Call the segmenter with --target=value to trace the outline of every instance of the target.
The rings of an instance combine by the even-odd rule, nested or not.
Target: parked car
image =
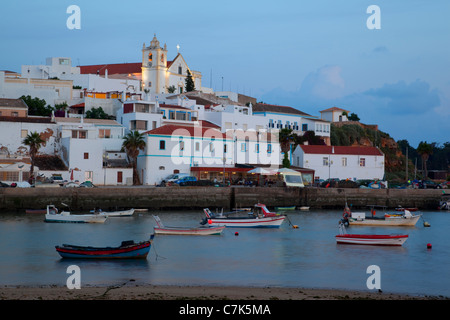
[[[84,187],[91,188],[96,186],[90,181],[85,181],[81,183],[80,182],[79,187]]]
[[[79,187],[79,184],[74,182],[69,182],[65,184],[64,183],[64,187],[68,188],[71,187]]]
[[[173,182],[181,186],[185,186],[189,184],[191,182],[196,182],[197,180],[197,178],[193,176],[185,176]]]
[[[162,180],[160,184],[161,186],[165,186],[168,183],[172,183],[181,178],[185,176],[189,176],[189,174],[185,173],[179,173],[175,174],[172,174],[163,179]]]
[[[435,182],[430,180],[422,180],[424,181],[419,181],[418,185],[419,189],[436,189],[441,187]]]

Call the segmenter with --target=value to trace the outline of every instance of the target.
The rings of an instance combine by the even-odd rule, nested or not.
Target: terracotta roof
[[[210,137],[223,138],[227,139],[227,135],[214,128],[210,127],[200,126],[192,126],[170,125],[166,125],[159,127],[149,131],[145,132],[145,134],[152,135],[166,135],[171,136],[173,135],[178,136],[199,137],[203,137],[207,138]]]
[[[300,145],[301,149],[308,154],[323,154],[327,155],[330,154],[353,155],[364,155],[383,156],[383,153],[379,149],[375,147],[357,146],[336,146],[314,145]]]
[[[85,103],[83,103],[85,102],[81,103],[70,106],[70,108],[83,108],[85,107]]]
[[[344,111],[348,112],[350,111],[341,108],[335,107],[331,107],[333,108],[330,108],[320,111],[321,113],[324,112],[340,111]]]
[[[270,112],[281,113],[294,114],[304,116],[311,116],[311,115],[294,108],[289,106],[284,106],[268,104],[261,103],[257,103],[252,106],[253,110],[253,112]]]
[[[0,107],[17,108],[29,109],[26,103],[21,99],[16,99],[0,98]]]
[[[4,116],[0,116],[0,122],[18,122],[37,123],[54,123],[56,122],[52,121],[51,117],[44,117],[32,116],[24,117]]]
[[[89,124],[100,125],[105,125],[122,126],[121,124],[114,120],[106,119],[97,119],[83,118],[83,123]],[[58,117],[54,120],[58,123],[66,123],[71,124],[69,123],[74,123],[76,124],[81,123],[81,118],[69,117]]]
[[[80,66],[80,74],[97,74],[98,71],[100,75],[105,75],[105,71],[107,68],[109,74],[125,74],[142,73],[142,63],[130,63],[108,64],[94,65]]]

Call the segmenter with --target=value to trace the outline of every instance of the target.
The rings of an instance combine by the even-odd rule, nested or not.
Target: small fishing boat
[[[369,245],[386,246],[402,246],[407,239],[409,235],[378,235],[350,234],[346,234],[344,225],[341,222],[340,227],[340,234],[335,236],[337,244]]]
[[[157,227],[154,227],[154,234],[179,235],[220,235],[226,227],[224,226],[218,226],[216,227],[212,226],[190,227],[165,226],[164,226],[158,216],[153,215],[154,218],[157,224]]]
[[[47,205],[47,212],[45,215],[45,222],[66,223],[104,223],[108,217],[105,215],[100,213],[88,214],[72,214],[68,211],[63,210],[60,214],[58,210],[54,205]]]
[[[366,216],[366,212],[351,212],[347,205],[344,210],[342,222],[347,225],[353,225],[376,226],[415,226],[418,221],[422,215],[413,215],[409,210],[405,210],[404,213],[394,214],[388,214],[386,213],[381,216],[376,216],[376,211],[374,207],[372,207],[371,212],[371,216]]]
[[[136,243],[132,240],[127,241],[123,241],[119,247],[101,247],[83,246],[64,244],[61,246],[55,246],[56,250],[62,258],[83,259],[145,259],[149,253],[154,235],[152,234],[149,240]]]
[[[418,210],[418,208],[414,207],[408,208],[404,208],[400,206],[398,207],[397,208],[396,206],[395,211],[399,211],[403,212],[403,211],[407,210],[411,212],[419,211]]]
[[[299,209],[302,211],[307,211],[311,208],[308,206],[301,206]]]
[[[296,206],[288,206],[284,207],[275,207],[275,210],[278,211],[288,211],[295,210],[296,208]]]
[[[247,216],[232,216],[232,214],[237,212],[223,213],[217,216],[212,213],[208,208],[203,209],[206,216],[206,218],[200,223],[204,225],[208,224],[211,226],[240,227],[261,228],[278,228],[283,222],[286,218],[286,216],[271,212],[267,208],[264,204],[259,204],[259,203],[254,206],[253,211],[248,213]]]
[[[116,217],[131,216],[134,214],[135,210],[136,209],[132,209],[117,211],[103,211],[100,209],[95,209],[91,211],[91,213],[104,215],[108,217]]]

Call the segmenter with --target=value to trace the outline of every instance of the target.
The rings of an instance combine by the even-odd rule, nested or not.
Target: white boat
[[[63,222],[72,223],[103,223],[107,220],[107,216],[100,213],[96,214],[72,214],[68,211],[64,211],[64,210],[60,213],[54,205],[47,205],[47,212],[45,216],[45,222],[52,222],[65,223]]]
[[[342,222],[347,225],[353,225],[376,226],[415,226],[422,214],[417,215],[413,215],[409,210],[405,210],[403,213],[393,214],[388,214],[386,213],[380,216],[376,216],[376,213],[374,209],[371,210],[371,216],[367,216],[365,212],[350,212],[348,206],[346,206],[343,216]]]
[[[96,214],[100,214],[104,215],[108,217],[117,217],[128,216],[132,216],[134,213],[135,209],[131,209],[119,211],[102,211],[101,209],[99,210],[92,210],[91,213]]]
[[[311,208],[308,206],[301,206],[299,209],[302,211],[307,211]]]
[[[240,227],[249,228],[278,228],[283,222],[286,218],[286,216],[270,212],[264,204],[256,204],[253,211],[247,214],[247,216],[232,216],[233,212],[216,216],[207,208],[203,209],[206,217],[201,224],[208,224],[211,226]]]
[[[153,215],[154,218],[157,224],[157,227],[154,227],[154,234],[179,235],[220,235],[226,227],[220,226],[216,227],[212,226],[190,227],[165,226],[164,226],[158,216]]]
[[[347,234],[343,225],[344,224],[340,224],[340,234],[335,237],[338,244],[368,245],[387,246],[402,246],[404,242],[408,239],[408,235],[381,235],[375,234],[371,235],[357,234]]]

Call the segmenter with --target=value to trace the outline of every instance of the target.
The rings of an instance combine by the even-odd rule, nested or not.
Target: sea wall
[[[276,188],[242,187],[143,187],[109,187],[87,188],[0,188],[0,210],[4,211],[34,208],[45,208],[47,204],[54,204],[58,206],[62,203],[67,204],[73,210],[90,210],[97,206],[105,210],[109,208],[124,207],[159,209],[177,209],[220,208],[249,207],[258,202],[265,203],[268,207],[283,206],[309,206],[313,208],[342,208],[347,203],[355,208],[364,207],[368,205],[380,205],[392,208],[399,206],[408,207],[417,207],[421,209],[437,209],[443,190],[419,189],[371,189],[317,188],[288,188],[280,187]]]

